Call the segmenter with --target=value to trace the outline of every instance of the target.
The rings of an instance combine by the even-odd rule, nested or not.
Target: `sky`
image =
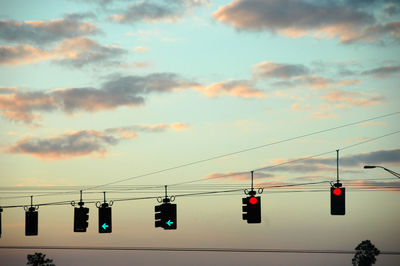
[[[3,208],[0,246],[95,246],[296,249],[352,250],[363,240],[369,239],[382,251],[400,251],[399,179],[381,169],[363,169],[364,165],[379,165],[400,172],[400,104],[400,2],[396,0],[278,0],[170,0],[166,1],[88,0],[32,1],[0,0],[0,204]],[[91,251],[46,250],[46,254],[58,265],[125,265],[130,264],[153,265],[161,261],[167,265],[242,265],[249,261],[256,265],[327,265],[350,264],[352,255],[312,254],[240,254]],[[113,200],[113,234],[98,234],[96,204],[88,203],[90,214],[88,233],[73,233],[73,201],[78,202],[81,188],[86,202],[102,201],[104,190],[108,201]],[[154,206],[158,204],[157,197],[164,195],[164,185],[168,185],[168,195],[174,195],[178,210],[178,230],[169,232],[154,227]],[[254,170],[254,187],[262,189],[262,224],[248,224],[242,220],[242,197],[250,185],[250,173]],[[339,150],[339,177],[346,190],[346,216],[330,216],[330,183],[336,180],[336,150]],[[30,205],[30,194],[35,205],[65,201],[64,205],[39,207],[39,236],[24,236],[24,209],[6,206]],[[28,251],[0,249],[0,253],[7,265],[22,265]],[[379,255],[376,265],[394,265],[400,263],[400,256]],[[183,194],[235,190],[228,193],[187,196]],[[126,201],[118,200],[142,197],[150,199]]]

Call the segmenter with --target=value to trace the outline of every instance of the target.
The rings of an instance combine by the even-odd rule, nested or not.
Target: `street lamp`
[[[400,178],[400,174],[395,172],[391,170],[381,166],[376,166],[366,165],[365,164],[364,169],[380,168],[381,168],[395,176],[399,178]]]

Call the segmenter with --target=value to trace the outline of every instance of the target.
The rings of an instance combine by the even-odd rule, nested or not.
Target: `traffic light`
[[[108,203],[103,203],[99,208],[99,233],[111,233],[112,231],[112,224],[111,207],[109,207]]]
[[[31,207],[26,211],[25,220],[25,235],[27,236],[38,235],[38,213],[39,212],[35,211],[35,207]]]
[[[2,231],[2,213],[3,209],[1,207],[0,210],[0,237],[1,239]]]
[[[242,202],[245,206],[242,206],[243,214],[243,220],[247,220],[247,223],[261,223],[261,200],[260,196],[252,196],[254,195],[245,198],[242,198]]]
[[[340,186],[342,185],[339,183],[340,184],[336,184],[330,188],[331,206],[331,215],[345,215],[345,188]]]
[[[88,226],[89,212],[89,208],[83,207],[82,206],[78,208],[74,208],[74,232],[86,232]]]
[[[177,209],[176,204],[167,203],[163,203],[163,204],[155,206],[155,227],[161,227],[165,229],[163,230],[176,230],[177,228]]]

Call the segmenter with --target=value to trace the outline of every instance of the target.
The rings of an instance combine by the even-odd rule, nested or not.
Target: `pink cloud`
[[[337,103],[338,107],[355,106],[368,106],[380,104],[386,100],[383,96],[377,94],[373,94],[358,92],[350,92],[342,90],[336,89],[326,94],[322,95],[322,98],[332,103]]]
[[[51,60],[55,62],[80,67],[89,63],[106,61],[119,56],[126,51],[116,46],[103,46],[92,40],[86,37],[75,37],[77,38],[66,39],[52,49],[47,50],[34,47],[30,45],[4,46],[0,46],[0,64],[10,65],[27,64]]]
[[[222,94],[238,97],[249,98],[261,98],[265,97],[265,93],[262,91],[254,88],[252,83],[249,81],[244,81],[232,80],[229,81],[214,83],[206,87],[202,87],[197,89],[199,90],[209,97],[216,97]]]

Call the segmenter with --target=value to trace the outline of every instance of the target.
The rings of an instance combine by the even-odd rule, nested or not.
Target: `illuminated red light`
[[[340,188],[336,188],[333,190],[333,194],[337,196],[341,195],[341,189]]]
[[[256,197],[252,197],[249,199],[249,203],[254,205],[255,204],[256,204],[258,200],[257,199]]]

